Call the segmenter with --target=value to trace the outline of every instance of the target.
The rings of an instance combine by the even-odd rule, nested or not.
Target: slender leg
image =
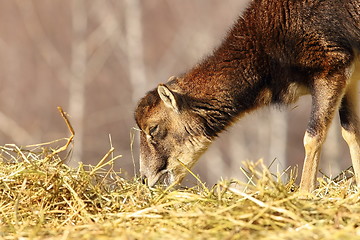
[[[352,162],[355,175],[355,179],[358,186],[360,186],[360,136],[359,121],[357,111],[357,99],[358,101],[357,92],[357,81],[353,81],[347,91],[342,101],[341,106],[339,111],[342,129],[342,135],[344,139],[347,143],[349,147]]]
[[[334,114],[338,109],[345,90],[346,82],[346,77],[338,75],[329,80],[319,79],[314,84],[312,91],[312,109],[310,119],[307,130],[304,137],[305,158],[300,187],[300,191],[307,192],[312,192],[315,188],[317,171],[320,158],[321,147],[326,137],[327,131],[333,118]]]
[[[320,159],[321,147],[323,140],[323,139],[320,135],[316,136],[311,136],[310,132],[306,132],[304,137],[305,157],[300,186],[300,190],[306,192],[310,192],[314,190],[315,189],[317,170],[318,172],[318,167]]]

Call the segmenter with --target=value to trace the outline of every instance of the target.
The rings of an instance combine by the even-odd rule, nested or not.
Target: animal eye
[[[152,127],[149,129],[149,135],[153,137],[157,132],[159,129],[159,125],[156,125]]]

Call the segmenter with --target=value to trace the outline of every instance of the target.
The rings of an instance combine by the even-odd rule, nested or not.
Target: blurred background
[[[132,129],[135,125],[133,114],[137,101],[148,91],[171,76],[183,73],[212,52],[220,43],[231,26],[247,4],[249,0],[184,0],[180,1],[162,0],[151,1],[131,0],[60,0],[12,1],[0,0],[0,144],[14,143],[21,146],[49,141],[69,136],[67,128],[56,107],[61,105],[68,114],[76,133],[73,154],[68,164],[75,166],[79,161],[89,164],[96,164],[112,145],[116,148],[115,153],[124,156],[116,161],[115,168],[131,178],[138,169],[138,132]],[[303,97],[296,105],[280,108],[266,108],[245,117],[221,136],[199,161],[194,170],[209,186],[221,178],[244,178],[241,169],[243,160],[257,161],[261,157],[272,172],[281,171],[290,166],[298,166],[301,171],[304,154],[302,141],[310,110],[310,97]],[[321,171],[329,176],[334,176],[351,165],[347,147],[341,137],[337,116],[331,129],[322,155]],[[135,134],[133,148],[135,170],[131,155],[131,133]]]

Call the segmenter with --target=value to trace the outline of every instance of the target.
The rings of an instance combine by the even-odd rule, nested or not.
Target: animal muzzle
[[[167,186],[171,185],[174,181],[174,177],[173,176],[169,170],[165,169],[153,175],[150,174],[149,176],[143,175],[142,174],[141,179],[142,183],[147,185],[150,187],[152,187],[156,185],[163,185]]]

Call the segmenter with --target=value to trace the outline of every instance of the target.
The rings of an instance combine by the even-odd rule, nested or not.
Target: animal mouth
[[[168,170],[166,169],[159,172],[153,177],[148,178],[148,186],[151,187],[155,186],[156,185],[163,185],[168,186],[172,184],[174,182],[173,179],[171,172]]]

